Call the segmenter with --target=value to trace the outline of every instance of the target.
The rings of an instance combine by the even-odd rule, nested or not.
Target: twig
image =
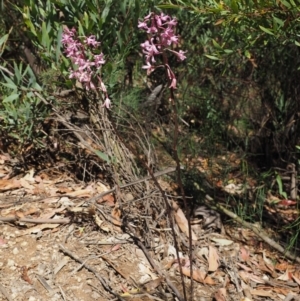
[[[23,218],[19,218],[16,216],[9,216],[7,217],[0,217],[0,221],[5,222],[16,222],[16,221],[25,223],[42,224],[48,223],[49,224],[65,224],[70,223],[70,219],[66,218],[62,219],[37,219]]]
[[[147,258],[147,259],[153,268],[154,269],[155,269],[157,273],[165,279],[167,283],[170,288],[175,294],[180,301],[184,301],[184,299],[180,293],[177,288],[174,284],[166,274],[162,272],[163,271],[159,268],[151,257],[147,249],[141,241],[136,237],[135,236],[133,237],[134,230],[127,222],[126,226],[130,231],[132,237],[136,243],[142,250]]]
[[[250,223],[247,222],[243,220],[234,213],[219,204],[214,202],[213,204],[211,203],[215,200],[208,195],[206,195],[206,205],[212,209],[216,209],[225,214],[240,224],[251,230],[265,242],[278,251],[288,258],[297,262],[300,263],[300,257],[298,257],[290,252],[290,251],[286,250],[280,245],[270,238],[263,230],[256,227]]]
[[[143,178],[135,180],[129,183],[119,186],[120,190],[121,189],[138,184],[151,179],[154,178],[151,176],[147,176]],[[98,199],[102,197],[115,191],[117,187],[116,185],[115,187],[107,191],[101,193],[87,200],[88,203],[92,203],[96,201]],[[170,167],[166,169],[165,170],[154,173],[153,174],[153,175],[155,178],[166,174],[174,172],[177,169],[174,167]]]
[[[96,270],[85,263],[84,262],[83,260],[79,258],[71,252],[64,247],[64,246],[60,244],[58,245],[60,250],[75,260],[80,263],[88,270],[93,273],[100,282],[105,289],[116,297],[117,297],[118,300],[123,301],[127,301],[111,289],[110,288],[107,284],[108,282],[105,278],[99,275]]]

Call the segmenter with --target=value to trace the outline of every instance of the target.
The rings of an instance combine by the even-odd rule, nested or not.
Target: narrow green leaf
[[[268,29],[264,27],[259,25],[260,29],[266,33],[271,35],[275,35],[274,34],[271,30],[272,29]]]
[[[108,155],[98,150],[94,150],[95,154],[100,158],[108,163],[109,163],[111,162]]]
[[[20,84],[22,77],[21,72],[23,71],[21,70],[20,71],[16,63],[14,61],[14,76],[16,80],[18,86]],[[20,63],[20,70],[21,68],[22,70],[22,65]]]
[[[222,50],[222,47],[218,44],[216,40],[212,39],[212,40],[214,47],[220,50]]]
[[[8,40],[8,36],[10,35],[7,34],[5,35],[4,36],[0,38],[0,57],[3,52],[5,47],[5,45],[6,41]],[[3,47],[1,46],[4,45]]]
[[[210,59],[215,60],[220,60],[218,57],[210,55],[204,55]]]
[[[275,22],[281,27],[285,26],[284,25],[284,21],[283,21],[280,19],[274,16],[273,17],[274,22]]]
[[[41,44],[45,47],[46,47],[49,52],[51,45],[50,47],[49,35],[47,29],[46,23],[44,22],[42,22],[42,37]]]
[[[19,94],[17,92],[16,94],[12,94],[9,96],[3,99],[3,103],[7,102],[11,102],[16,99],[19,98]]]
[[[278,174],[277,173],[276,180],[279,190],[279,194],[284,197],[287,198],[287,196],[286,192],[283,191],[283,186],[281,176]]]
[[[102,10],[101,18],[103,23],[105,23],[105,21],[110,11],[110,7],[112,2],[111,0],[109,1],[107,1],[106,5],[103,11]]]
[[[291,8],[291,4],[288,2],[284,0],[279,1],[285,6],[288,8]]]
[[[6,81],[6,83],[2,83],[4,82],[0,83],[6,86],[7,87],[11,87],[9,88],[15,89],[17,88],[16,84],[8,77],[1,72]]]
[[[61,49],[62,45],[61,41],[63,28],[61,27],[63,26],[61,26],[58,31],[57,37],[56,48],[56,63],[58,63],[60,59],[61,53]]]

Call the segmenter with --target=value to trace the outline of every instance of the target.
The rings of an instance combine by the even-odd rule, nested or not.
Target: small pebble
[[[40,250],[44,247],[41,245],[37,245],[36,248],[38,250]]]
[[[27,241],[23,241],[21,244],[22,247],[24,247],[28,245],[28,242]]]
[[[17,255],[19,252],[18,248],[14,248],[12,252],[14,255]]]

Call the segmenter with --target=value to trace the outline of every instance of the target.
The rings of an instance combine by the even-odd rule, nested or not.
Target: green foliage
[[[39,123],[41,123],[48,114],[46,106],[41,105],[41,100],[35,95],[35,91],[42,91],[41,87],[37,82],[34,74],[29,66],[25,68],[21,62],[18,66],[15,62],[14,65],[14,73],[12,73],[2,66],[0,72],[4,80],[1,84],[2,98],[0,112],[0,118],[2,135],[4,131],[8,133],[8,136],[18,140],[21,147],[25,142],[34,141],[43,135],[39,131]]]

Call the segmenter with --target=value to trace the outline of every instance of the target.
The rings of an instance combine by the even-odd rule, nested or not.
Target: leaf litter
[[[124,214],[112,193],[105,195],[93,204],[89,204],[89,199],[100,193],[104,193],[111,190],[101,182],[83,186],[62,175],[52,179],[50,174],[36,175],[33,169],[22,177],[9,178],[10,171],[5,165],[9,158],[4,158],[0,163],[1,176],[0,183],[0,263],[1,281],[0,300],[112,300],[112,295],[137,300],[145,300],[152,297],[164,300],[174,300],[173,294],[166,285],[164,276],[159,275],[153,268],[144,253],[134,243],[135,235],[122,231]],[[180,265],[186,284],[191,277],[195,280],[194,287],[194,300],[214,300],[218,301],[233,300],[287,300],[299,294],[300,279],[299,265],[293,264],[267,249],[248,243],[252,233],[235,228],[235,236],[220,232],[220,227],[210,228],[208,233],[205,227],[194,227],[191,233],[195,252],[193,263],[189,261],[185,248],[180,248],[179,259],[173,244],[168,241],[166,233],[170,233],[170,227],[164,219],[153,219],[156,223],[156,227],[152,227],[149,222],[144,225],[151,232],[151,236],[145,236],[145,229],[138,229],[141,239],[162,271],[180,288]],[[188,242],[188,218],[175,200],[171,200],[176,232],[183,246]],[[199,218],[194,220],[195,224],[206,224],[203,220],[210,210],[203,208],[197,211]],[[137,210],[132,208],[132,215],[128,214],[129,219],[140,218]],[[219,225],[218,214],[215,214],[212,220],[217,221],[213,226]],[[109,283],[110,290],[105,289],[104,283]],[[235,188],[231,185],[231,194]],[[103,286],[99,288],[99,280]],[[190,267],[192,263],[192,276]]]

